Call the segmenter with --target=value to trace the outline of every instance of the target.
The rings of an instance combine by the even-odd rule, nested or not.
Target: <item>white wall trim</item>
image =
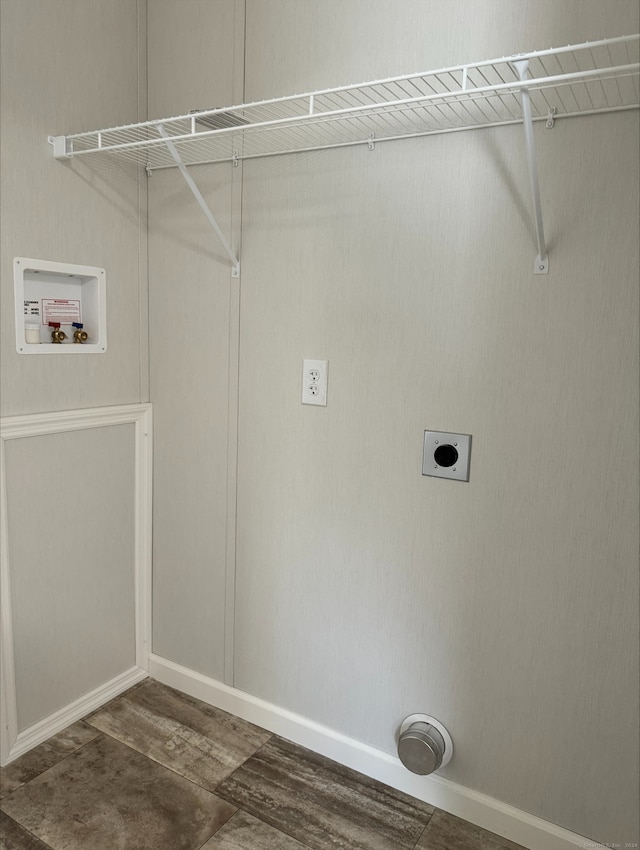
[[[5,765],[27,750],[125,689],[146,675],[151,644],[151,540],[152,500],[152,406],[148,404],[127,405],[0,418],[0,495],[2,503],[0,511],[0,676],[2,691],[0,698],[0,764]],[[125,424],[134,424],[135,456],[135,610],[136,666],[25,730],[18,732],[17,705],[12,622],[5,456],[5,441],[15,439]]]
[[[11,749],[9,761],[12,761],[90,713],[118,695],[147,677],[147,671],[139,667],[134,666],[52,714],[34,724],[18,734]]]
[[[17,710],[15,688],[15,677],[10,579],[8,560],[8,538],[7,497],[5,467],[5,453],[4,440],[0,438],[0,765],[4,765],[8,759],[17,734]]]
[[[358,741],[301,716],[151,653],[149,660],[149,674],[158,681],[268,730],[349,767],[532,850],[570,850],[577,847],[601,848],[605,846],[490,797],[436,775],[421,777],[407,771],[395,756]]]

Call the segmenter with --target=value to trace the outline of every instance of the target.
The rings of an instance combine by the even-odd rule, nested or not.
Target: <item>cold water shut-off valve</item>
[[[75,329],[74,334],[74,343],[84,344],[88,338],[88,333],[83,330],[83,323],[73,322],[72,325]]]

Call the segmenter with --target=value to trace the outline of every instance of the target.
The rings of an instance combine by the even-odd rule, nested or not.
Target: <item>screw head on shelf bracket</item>
[[[548,256],[541,257],[538,255],[535,261],[535,274],[548,274],[549,269]]]

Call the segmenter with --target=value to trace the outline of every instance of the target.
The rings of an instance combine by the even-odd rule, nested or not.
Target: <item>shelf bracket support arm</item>
[[[543,224],[534,138],[529,89],[524,85],[520,90],[521,94],[526,149],[533,202],[537,237],[538,254],[535,261],[535,274],[548,274],[549,266]],[[522,82],[525,83],[529,62],[526,58],[513,63]]]
[[[217,236],[232,264],[232,277],[239,278],[240,274],[240,264],[231,247],[196,184],[187,169],[175,146],[168,136],[164,127],[162,124],[158,124],[157,129],[189,188],[193,194]]]

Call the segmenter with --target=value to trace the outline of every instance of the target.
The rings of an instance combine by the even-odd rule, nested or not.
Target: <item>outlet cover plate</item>
[[[321,406],[327,406],[328,360],[320,360],[304,359],[303,362],[301,404]]]
[[[447,432],[424,431],[422,475],[462,481],[469,481],[471,442],[471,435]]]

